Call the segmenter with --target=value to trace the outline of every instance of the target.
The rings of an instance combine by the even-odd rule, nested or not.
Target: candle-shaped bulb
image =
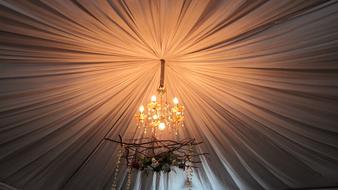
[[[154,94],[151,98],[152,103],[153,102],[156,102],[156,96]]]
[[[140,113],[143,113],[144,111],[144,106],[142,104],[139,108]]]
[[[175,97],[173,98],[173,102],[176,106],[179,102],[179,101],[177,97]]]
[[[162,130],[164,130],[166,126],[165,125],[162,121],[159,125],[159,129]]]

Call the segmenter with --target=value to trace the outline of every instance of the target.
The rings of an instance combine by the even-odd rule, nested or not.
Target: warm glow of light
[[[166,126],[165,125],[165,124],[161,122],[159,125],[159,129],[162,130],[164,130]]]
[[[155,115],[153,115],[153,119],[155,120],[159,118],[158,117],[155,113]]]
[[[139,108],[139,110],[142,114],[144,110],[144,106],[142,104]]]
[[[173,98],[173,102],[176,106],[179,102],[179,101],[177,97],[175,97]]]
[[[153,102],[156,102],[156,96],[154,94],[151,98],[152,103]]]

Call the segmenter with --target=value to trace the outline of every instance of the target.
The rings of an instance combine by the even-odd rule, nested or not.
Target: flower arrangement
[[[192,163],[187,159],[181,159],[179,155],[175,155],[174,153],[169,151],[170,152],[163,152],[160,154],[153,157],[141,156],[136,157],[132,162],[131,165],[132,168],[135,169],[147,172],[151,171],[158,172],[162,171],[168,173],[172,171],[172,167],[177,167],[183,170],[187,167],[191,165],[190,163]]]

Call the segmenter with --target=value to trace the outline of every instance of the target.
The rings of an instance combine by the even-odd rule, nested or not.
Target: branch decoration
[[[188,138],[181,140],[177,141],[173,140],[159,140],[155,137],[142,138],[123,141],[122,137],[119,134],[119,140],[109,139],[111,138],[105,138],[105,140],[117,143],[119,143],[124,150],[123,156],[127,164],[127,167],[138,170],[143,171],[147,173],[151,171],[156,172],[162,171],[168,173],[172,171],[172,167],[177,167],[185,171],[188,168],[196,168],[195,164],[201,163],[198,157],[208,154],[206,153],[199,153],[195,151],[193,147],[198,145],[203,142],[198,142],[192,138]]]

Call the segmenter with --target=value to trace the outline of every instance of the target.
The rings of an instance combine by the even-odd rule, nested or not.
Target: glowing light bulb
[[[144,109],[144,106],[142,104],[139,108],[140,113],[143,113]]]
[[[177,97],[175,97],[173,98],[173,102],[176,106],[179,102],[179,101]]]
[[[165,124],[161,122],[159,125],[159,129],[162,130],[164,130],[166,126],[165,125]]]
[[[152,103],[153,102],[156,102],[156,96],[154,94],[151,98]]]

